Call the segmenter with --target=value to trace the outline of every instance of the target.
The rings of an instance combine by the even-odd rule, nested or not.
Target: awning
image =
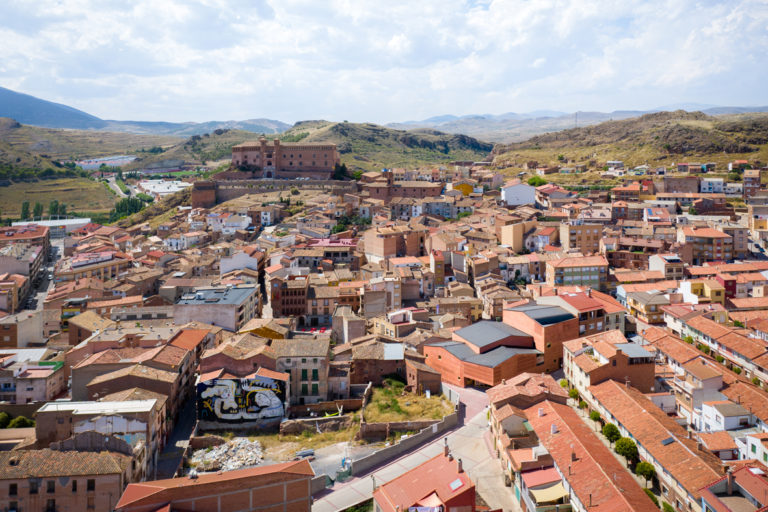
[[[534,490],[532,488],[530,492],[536,501],[537,504],[556,502],[562,498],[569,495],[562,484],[562,482],[558,482],[557,484],[547,488]]]

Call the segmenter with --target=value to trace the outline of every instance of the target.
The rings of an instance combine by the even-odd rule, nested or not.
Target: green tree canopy
[[[539,176],[532,176],[532,177],[528,179],[527,184],[528,182],[528,185],[536,187],[547,184],[548,182]]]
[[[37,218],[42,217],[44,209],[43,204],[39,202],[36,202],[33,209],[33,214],[34,218]]]
[[[650,462],[641,461],[636,465],[635,469],[635,473],[639,476],[644,477],[647,486],[648,481],[654,477],[656,473],[654,466]]]
[[[611,423],[607,423],[607,424],[603,426],[602,431],[603,435],[612,443],[617,441],[621,436],[619,429],[615,425]]]
[[[7,428],[26,428],[33,427],[35,424],[34,420],[29,419],[24,416],[18,416],[10,421]]]
[[[4,412],[0,412],[0,429],[8,428],[7,427],[11,419],[9,414],[8,413],[3,411]]]
[[[59,204],[58,200],[54,199],[50,201],[48,211],[49,215],[52,216],[58,215]]]
[[[629,461],[633,461],[637,460],[638,456],[638,451],[637,447],[635,443],[632,439],[626,437],[622,437],[617,440],[614,449],[616,453],[625,457]]]
[[[22,204],[21,209],[21,220],[25,220],[29,218],[30,214],[30,205],[28,201],[24,201]]]

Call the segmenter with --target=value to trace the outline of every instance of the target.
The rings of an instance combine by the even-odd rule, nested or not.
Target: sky
[[[614,1],[556,0],[92,0],[1,0],[0,5],[0,86],[78,108],[107,120],[196,121],[268,118],[291,122],[309,119],[381,123],[423,119],[437,115],[496,114],[539,110],[584,111],[640,110],[682,103],[737,106],[768,106],[768,0],[740,0],[713,2],[704,0]]]

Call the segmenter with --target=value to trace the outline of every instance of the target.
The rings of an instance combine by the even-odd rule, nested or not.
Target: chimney
[[[544,411],[542,407],[538,408],[538,417],[543,417],[544,415]]]
[[[727,467],[726,484],[726,491],[729,496],[733,494],[733,484],[734,480],[733,476],[732,469],[730,466],[728,469]]]
[[[558,294],[558,290],[555,286],[554,291],[554,295],[557,296]]]
[[[592,291],[591,287],[588,287],[587,290],[587,296],[590,297],[591,297],[592,293]]]
[[[628,389],[631,388],[631,381],[628,379],[625,380],[625,385]]]
[[[697,450],[699,451],[703,451],[703,445],[701,441],[698,441],[697,444]]]
[[[457,467],[458,465],[457,472],[459,473],[463,473],[463,466],[462,461],[461,459],[457,459]]]
[[[558,429],[556,424],[554,423],[551,424],[551,428],[550,430],[553,435],[557,433],[558,433]]]
[[[450,453],[447,440],[447,438],[448,437],[444,438],[444,456],[448,457]]]
[[[377,488],[376,479],[375,480],[375,475],[371,475],[371,478],[373,489],[374,492]]]

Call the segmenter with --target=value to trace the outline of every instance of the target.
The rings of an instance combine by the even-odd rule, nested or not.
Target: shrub
[[[569,389],[568,395],[569,393],[569,397],[573,399],[577,399],[579,396],[579,395],[578,391],[574,388],[570,390]]]
[[[601,420],[601,418],[600,414],[596,411],[591,411],[589,416],[591,420],[596,421],[596,422]]]
[[[621,438],[620,430],[615,425],[611,423],[607,423],[607,424],[603,426],[602,431],[603,435],[612,443],[616,441]]]
[[[560,386],[563,388],[567,388],[568,384],[567,380],[565,379],[561,379],[559,382]]]
[[[648,481],[652,479],[656,474],[654,466],[648,462],[642,461],[637,464],[635,468],[635,473],[639,476],[644,478],[647,486]]]
[[[760,381],[758,377],[753,377],[752,380],[751,380],[754,385],[758,386],[760,385]]]
[[[629,461],[633,461],[637,459],[638,455],[638,450],[636,445],[632,439],[626,437],[622,437],[617,440],[614,449],[616,453],[625,457]]]
[[[694,341],[692,337],[690,336],[686,336],[684,339],[685,342],[689,344],[693,344]]]
[[[735,367],[732,368],[732,371],[738,375],[742,373],[742,371],[740,367],[735,366]]]
[[[724,357],[718,354],[718,355],[715,356],[716,361],[719,363],[723,363],[724,359]]]
[[[743,323],[735,319],[733,323],[735,327],[737,327],[741,328],[745,327]]]
[[[675,512],[675,510],[673,506],[666,502],[662,502],[662,510],[665,512]]]
[[[7,427],[11,419],[10,415],[6,412],[0,412],[0,429],[8,428]]]
[[[29,419],[23,416],[18,416],[10,421],[7,428],[26,428],[33,427],[35,424],[34,420]]]
[[[528,185],[536,187],[547,184],[548,182],[539,176],[532,176],[532,177],[528,179],[527,184],[528,182]]]
[[[588,405],[587,404],[585,401],[581,400],[578,405],[579,408],[582,409],[586,409]]]
[[[655,504],[658,509],[659,506],[659,502],[656,496],[655,496],[651,490],[646,488],[644,490],[653,503]]]
[[[290,190],[291,195],[299,195],[300,193],[300,192],[296,187],[292,187]]]

